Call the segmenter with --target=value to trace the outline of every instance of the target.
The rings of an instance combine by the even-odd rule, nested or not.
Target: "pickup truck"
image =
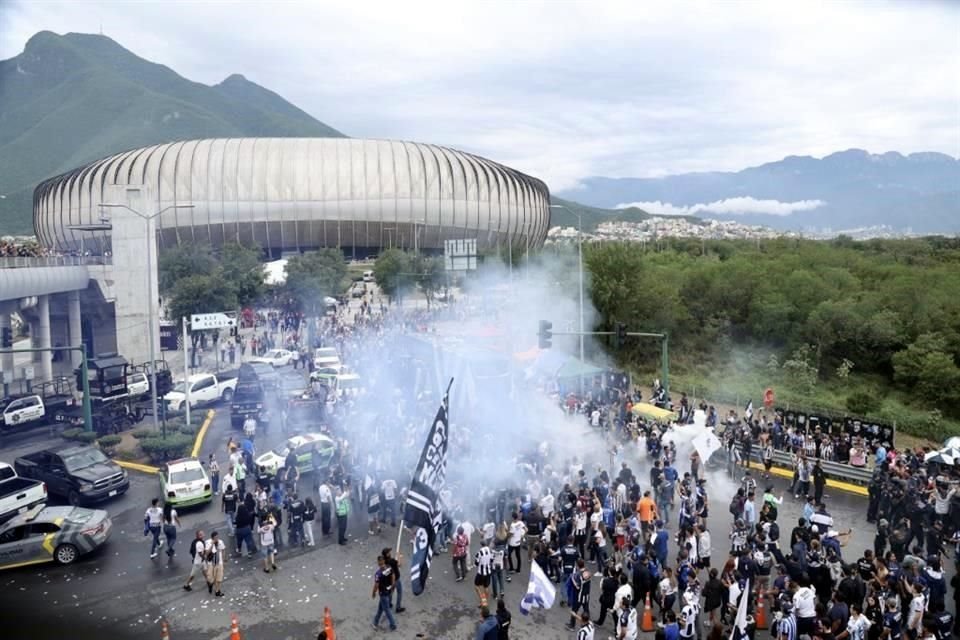
[[[194,374],[189,377],[187,381],[190,386],[190,404],[191,408],[221,401],[228,403],[232,400],[237,384],[237,377],[226,379],[213,374]],[[164,398],[168,411],[178,412],[185,410],[186,395],[184,382],[179,382]]]
[[[126,471],[107,457],[97,448],[85,445],[69,445],[64,447],[38,451],[16,459],[13,464],[19,476],[45,482],[48,493],[65,497],[71,505],[77,506],[99,502],[125,493],[130,485]]]
[[[32,507],[38,504],[45,503],[47,499],[47,492],[45,484],[39,481],[19,477],[14,468],[8,464],[0,462],[0,524],[19,514],[27,511]]]

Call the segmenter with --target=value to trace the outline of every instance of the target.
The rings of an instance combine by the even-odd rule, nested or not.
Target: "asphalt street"
[[[78,640],[105,638],[159,638],[161,618],[168,621],[172,640],[211,640],[229,638],[230,613],[236,613],[245,640],[315,639],[325,606],[330,606],[339,638],[372,638],[390,632],[373,630],[370,622],[376,606],[370,595],[376,556],[383,546],[396,546],[397,530],[387,526],[381,535],[368,537],[363,515],[351,516],[351,542],[343,548],[331,536],[322,539],[316,522],[317,547],[280,553],[278,573],[263,574],[260,559],[231,558],[226,568],[225,598],[213,598],[201,587],[189,593],[180,589],[189,571],[188,543],[196,529],[225,531],[218,503],[184,511],[175,559],[168,562],[164,553],[152,561],[149,557],[149,539],[142,535],[143,512],[160,490],[157,478],[132,472],[130,491],[122,498],[103,505],[115,522],[114,535],[102,550],[66,568],[50,564],[10,570],[0,573],[3,606],[0,610],[0,637],[11,640],[67,637]],[[404,566],[404,613],[398,615],[399,630],[392,635],[399,638],[470,639],[479,618],[471,574],[464,583],[455,583],[449,555],[436,557],[426,593],[416,598],[409,591],[408,569]],[[564,628],[569,613],[559,606],[524,617],[517,608],[526,587],[527,569],[507,585],[507,603],[514,615],[513,638],[572,638]],[[853,528],[853,537],[845,552],[847,559],[856,559],[872,542],[873,527],[865,522],[865,499],[840,493],[827,499],[839,529]],[[56,441],[43,430],[7,441],[0,452],[0,459],[8,460]],[[203,456],[214,450],[223,463],[230,430],[227,412],[219,412],[205,440]],[[726,551],[725,537],[730,525],[726,504],[713,503],[709,525],[714,535],[715,563]],[[800,514],[800,504],[788,496],[781,510],[781,523],[787,532]],[[258,436],[258,450],[277,445],[283,436],[276,432]],[[727,474],[723,471],[711,471],[708,486],[719,486]],[[593,603],[595,609],[600,580],[596,579]],[[646,474],[646,467],[634,462],[634,469]],[[774,479],[777,488],[786,486],[786,481]],[[473,551],[480,544],[474,535]]]

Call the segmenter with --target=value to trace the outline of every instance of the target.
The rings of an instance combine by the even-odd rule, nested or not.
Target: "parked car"
[[[130,483],[126,471],[107,457],[97,448],[86,445],[68,445],[60,448],[41,450],[16,459],[14,463],[15,470],[20,476],[44,482],[49,493],[64,497],[74,506],[102,501],[124,494],[129,488]]]
[[[284,466],[286,457],[290,451],[294,451],[297,458],[299,468],[301,473],[312,472],[312,449],[316,446],[328,465],[335,455],[337,448],[336,443],[329,437],[320,433],[308,433],[290,437],[286,442],[275,449],[260,456],[254,461],[257,467],[264,467],[269,475],[275,475],[280,468]]]
[[[4,522],[17,515],[24,512],[37,505],[47,502],[47,490],[45,484],[40,481],[20,477],[14,468],[8,464],[0,462],[0,523]]]
[[[89,553],[106,543],[112,533],[112,522],[106,511],[74,507],[49,507],[45,505],[38,505],[27,512],[16,516],[0,526],[0,570],[54,561],[64,565],[71,564],[81,556]]]
[[[264,355],[249,359],[249,362],[256,363],[261,363],[268,364],[274,367],[279,367],[286,366],[290,364],[294,355],[292,351],[281,349],[274,349],[267,351]]]
[[[366,283],[370,283],[374,282],[375,278],[373,270],[368,270],[363,272],[362,280]]]
[[[10,426],[16,426],[35,421],[42,420],[46,414],[45,405],[40,395],[31,395],[16,399],[9,403],[2,413],[3,424]]]
[[[128,396],[133,398],[147,394],[150,389],[150,380],[146,373],[140,372],[129,373],[127,377],[127,382]]]
[[[190,386],[190,408],[214,403],[219,401],[228,402],[232,400],[237,384],[237,377],[227,378],[212,374],[194,374],[187,379]],[[186,387],[182,381],[175,386],[173,390],[163,397],[169,411],[176,412],[184,410],[186,399]]]
[[[339,366],[341,362],[339,355],[335,348],[327,347],[317,348],[314,353],[314,365],[315,369],[321,369],[326,367]]]
[[[191,457],[168,462],[164,465],[159,474],[161,493],[164,500],[176,507],[183,507],[210,502],[212,498],[212,492],[211,483],[205,468],[197,458]]]

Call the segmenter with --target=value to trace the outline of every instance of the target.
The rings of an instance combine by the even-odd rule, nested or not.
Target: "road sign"
[[[225,313],[209,313],[205,314],[192,314],[190,322],[190,327],[192,331],[233,327],[237,325],[237,320],[229,316]]]

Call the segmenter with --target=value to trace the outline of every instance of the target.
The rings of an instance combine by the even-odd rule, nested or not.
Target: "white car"
[[[183,507],[210,502],[212,498],[211,482],[204,467],[197,458],[192,457],[167,462],[160,472],[161,492],[164,500],[176,507]]]
[[[274,349],[269,351],[268,351],[262,356],[256,357],[249,360],[251,362],[258,362],[271,365],[275,367],[280,367],[289,365],[291,363],[293,356],[293,352],[285,349]]]
[[[269,475],[275,475],[280,468],[284,466],[286,457],[291,450],[297,457],[297,465],[301,473],[312,471],[312,451],[315,445],[328,464],[336,452],[336,443],[328,436],[318,433],[307,433],[301,435],[297,435],[290,438],[284,443],[273,450],[261,455],[254,461],[257,467],[264,467]]]
[[[366,283],[370,283],[374,282],[375,278],[374,272],[372,270],[368,270],[363,272],[362,280]]]
[[[16,426],[24,423],[41,419],[45,416],[45,407],[40,395],[32,395],[17,399],[9,403],[2,413],[3,423],[9,426]]]
[[[315,369],[319,369],[339,366],[341,363],[339,355],[335,348],[325,347],[327,348],[317,348],[314,353],[314,363]]]
[[[128,375],[127,382],[128,395],[131,397],[137,397],[145,394],[150,390],[149,379],[146,373],[136,372]]]

